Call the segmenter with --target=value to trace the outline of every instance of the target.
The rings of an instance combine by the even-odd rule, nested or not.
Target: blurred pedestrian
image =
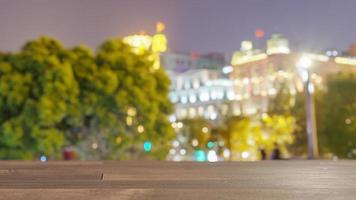
[[[266,160],[266,152],[264,147],[260,147],[259,149],[261,158],[261,160]]]
[[[271,159],[274,160],[280,160],[281,158],[281,153],[279,147],[277,143],[274,143],[274,147],[272,151]]]

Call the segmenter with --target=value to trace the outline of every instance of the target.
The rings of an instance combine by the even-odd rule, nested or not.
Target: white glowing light
[[[306,82],[308,80],[309,76],[309,74],[307,70],[302,70],[300,71],[301,75],[302,81]]]
[[[268,91],[269,96],[270,95],[273,95],[277,94],[277,90],[274,88],[270,88]]]
[[[192,142],[192,146],[195,147],[199,145],[199,143],[197,139],[193,139]]]
[[[241,43],[241,47],[240,50],[243,51],[249,51],[253,49],[253,45],[252,41],[244,40],[246,41],[242,41]]]
[[[40,161],[42,162],[46,162],[47,161],[47,157],[45,155],[41,155],[43,156],[40,156]]]
[[[193,88],[198,89],[200,86],[199,80],[195,79],[193,82]]]
[[[209,129],[207,127],[203,127],[202,130],[203,133],[208,133]]]
[[[208,153],[207,158],[209,162],[217,162],[218,160],[218,158],[216,152],[214,150],[210,150]]]
[[[181,149],[180,152],[181,155],[185,155],[186,154],[186,150],[185,149]]]
[[[98,148],[98,144],[96,143],[92,143],[91,147],[93,148],[91,149],[97,149]]]
[[[209,97],[210,99],[209,94],[208,92],[203,92],[201,93],[200,93],[199,97],[200,101],[209,101]]]
[[[181,99],[181,103],[184,104],[188,102],[188,98],[186,96],[182,96]]]
[[[230,150],[228,149],[224,149],[223,154],[224,158],[229,158],[231,154]]]
[[[171,122],[175,122],[176,120],[176,116],[172,115],[169,117],[169,121]]]
[[[233,67],[231,66],[225,66],[225,68],[224,66],[222,70],[224,74],[227,74],[232,72],[233,71]]]
[[[182,122],[178,122],[177,124],[177,128],[182,128],[183,127],[183,123]]]
[[[144,126],[140,125],[137,127],[137,131],[140,133],[143,133],[144,131]]]
[[[315,89],[314,90],[314,85],[311,83],[308,84],[308,89],[309,93],[314,93]]]
[[[312,66],[312,61],[310,57],[308,56],[304,56],[298,61],[297,66],[299,67],[306,68],[304,69],[310,68],[311,64]]]
[[[250,156],[249,152],[246,152],[246,151],[242,153],[242,158],[246,159]]]
[[[195,103],[197,99],[195,95],[196,94],[191,94],[189,97],[190,104],[191,103]]]
[[[217,114],[215,113],[211,113],[210,115],[210,119],[213,120],[215,120],[217,118]]]

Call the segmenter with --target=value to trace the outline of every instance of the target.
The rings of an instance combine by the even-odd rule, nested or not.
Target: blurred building
[[[342,53],[335,50],[329,50],[324,53],[292,52],[288,39],[279,34],[275,34],[267,41],[266,49],[255,49],[252,41],[242,41],[240,49],[233,53],[229,64],[224,54],[214,53],[202,55],[195,53],[182,53],[167,51],[167,40],[162,32],[164,28],[164,24],[157,24],[157,32],[153,37],[144,34],[125,37],[124,41],[131,45],[136,53],[140,53],[145,50],[149,50],[153,52],[154,69],[161,67],[166,70],[171,80],[171,87],[169,97],[171,101],[175,106],[175,112],[170,118],[173,128],[177,131],[177,136],[172,145],[168,158],[175,161],[200,159],[198,155],[209,156],[202,151],[193,157],[192,148],[182,130],[184,125],[181,120],[188,118],[205,118],[217,123],[221,122],[227,116],[247,115],[252,116],[260,116],[267,112],[269,101],[275,97],[282,86],[293,96],[304,90],[303,75],[296,66],[301,56],[308,56],[313,62],[310,69],[312,82],[314,87],[324,88],[328,75],[342,71],[352,71],[356,73],[356,46],[352,45],[347,53]]]
[[[161,55],[161,65],[167,70],[178,74],[184,72],[191,70],[203,69],[218,70],[227,63],[224,54],[216,53],[205,54],[201,55],[195,52],[189,53],[166,52]]]
[[[194,53],[190,54],[174,53],[166,53],[162,55],[162,63],[169,75],[172,83],[170,95],[171,101],[175,104],[176,110],[174,118],[178,119],[202,117],[215,120],[222,114],[226,114],[227,110],[226,102],[228,102],[233,90],[231,82],[226,75],[221,72],[226,62],[223,54],[217,54],[199,55]]]
[[[333,50],[329,50],[322,54],[302,52],[291,52],[288,39],[279,34],[274,34],[267,42],[265,50],[255,49],[251,41],[242,41],[240,49],[232,54],[231,65],[227,65],[225,54],[215,53],[201,55],[197,53],[180,53],[167,51],[167,39],[163,32],[166,26],[159,21],[156,26],[156,34],[151,36],[146,34],[132,35],[126,37],[122,40],[131,45],[134,52],[140,54],[148,50],[153,54],[154,69],[161,67],[165,68],[171,80],[172,84],[169,97],[175,105],[176,109],[172,119],[177,120],[188,118],[205,117],[203,118],[219,121],[223,115],[248,115],[261,114],[267,111],[269,99],[276,95],[282,84],[286,87],[292,95],[303,90],[302,78],[295,63],[304,55],[308,56],[314,61],[311,69],[313,85],[317,87],[324,87],[325,80],[329,74],[336,73],[340,71],[356,71],[356,44],[352,45],[348,51],[343,53]]]
[[[221,72],[217,70],[205,69],[196,69],[177,74],[175,73],[170,75],[172,82],[172,89],[170,95],[170,99],[176,106],[176,111],[175,115],[177,119],[203,117],[207,119],[215,120],[222,115],[226,115],[228,111],[228,102],[233,99],[233,93],[234,93],[231,81],[221,75]]]
[[[261,114],[267,111],[269,98],[276,95],[282,85],[286,86],[292,96],[303,90],[302,75],[295,65],[302,56],[308,56],[314,61],[311,68],[312,76],[312,81],[315,87],[324,87],[325,80],[328,75],[342,71],[352,71],[356,72],[356,59],[351,57],[341,57],[335,52],[324,54],[318,54],[299,52],[291,52],[289,47],[288,40],[280,35],[273,35],[271,39],[267,41],[267,47],[266,51],[256,50],[252,48],[245,48],[246,41],[242,42],[240,50],[233,54],[231,62],[233,69],[229,75],[230,79],[233,83],[234,92],[235,98],[232,103],[233,113],[240,113],[246,115]],[[252,47],[252,43],[248,46]]]
[[[161,60],[162,65],[167,69],[172,82],[170,97],[171,101],[175,104],[176,108],[174,119],[178,119],[202,117],[213,120],[219,121],[223,116],[232,115],[249,115],[262,114],[267,111],[268,105],[268,101],[277,94],[282,85],[293,95],[303,90],[302,76],[296,65],[299,59],[303,56],[308,56],[314,61],[311,70],[314,87],[325,88],[325,81],[328,75],[342,71],[356,71],[356,58],[339,56],[338,52],[331,51],[324,54],[297,52],[292,52],[289,46],[289,42],[286,38],[279,34],[275,34],[267,41],[266,50],[254,49],[252,41],[242,41],[240,49],[232,54],[231,66],[227,65],[222,54],[199,55],[194,53],[190,54],[174,53],[166,53],[162,54]],[[349,54],[352,55],[352,47]]]

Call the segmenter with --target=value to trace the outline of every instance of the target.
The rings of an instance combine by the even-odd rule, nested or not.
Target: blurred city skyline
[[[166,34],[168,38],[170,50],[178,52],[198,52],[202,53],[215,52],[231,53],[239,48],[242,40],[251,40],[256,41],[254,34],[256,29],[263,29],[266,33],[265,37],[256,43],[258,48],[264,48],[266,40],[274,33],[280,33],[290,39],[292,49],[319,50],[335,49],[340,50],[347,50],[351,44],[356,42],[356,27],[352,25],[353,14],[356,2],[352,0],[335,1],[331,0],[295,1],[284,1],[280,0],[264,1],[253,0],[249,1],[217,0],[194,1],[182,0],[164,1],[160,0],[148,1],[139,0],[131,1],[118,1],[110,0],[104,1],[80,0],[72,1],[16,0],[18,1],[1,0],[0,13],[0,22],[1,26],[0,33],[0,51],[14,51],[20,48],[25,41],[36,38],[42,35],[49,35],[63,41],[66,46],[72,46],[83,43],[95,48],[108,37],[121,37],[142,31],[153,34],[156,21],[162,21],[167,24]]]

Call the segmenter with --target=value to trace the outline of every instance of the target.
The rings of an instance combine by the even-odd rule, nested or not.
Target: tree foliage
[[[356,157],[355,148],[356,150],[356,95],[355,91],[356,85],[356,75],[353,73],[339,73],[328,77],[327,82],[327,86],[328,90],[320,95],[320,103],[316,109],[317,113],[318,129],[321,149],[323,153],[331,153],[342,158],[349,158]]]
[[[207,144],[211,138],[212,136],[212,124],[207,120],[203,118],[197,118],[195,119],[187,119],[183,120],[184,128],[184,129],[183,133],[190,143],[194,140],[197,140],[198,142],[197,148],[200,149],[207,149]]]
[[[63,147],[70,145],[76,146],[84,158],[103,159],[122,159],[136,157],[154,156],[163,159],[168,150],[167,141],[172,138],[173,132],[166,116],[172,112],[172,106],[167,98],[170,84],[168,77],[162,69],[152,70],[152,63],[149,58],[150,52],[140,55],[133,53],[131,47],[125,44],[119,39],[108,40],[101,45],[97,53],[93,53],[90,49],[82,45],[71,49],[64,48],[57,40],[46,37],[42,37],[36,40],[26,43],[20,52],[16,53],[0,54],[0,157],[4,159],[32,159],[40,153],[55,158],[60,158]],[[149,139],[153,145],[152,152],[147,155],[142,151],[142,142]],[[128,110],[134,110],[135,115],[129,117]],[[132,123],[127,123],[127,118],[131,118]]]
[[[267,150],[271,151],[275,143],[279,146],[284,154],[289,154],[288,150],[292,150],[295,155],[294,148],[294,144],[299,142],[298,128],[300,128],[296,122],[300,118],[304,119],[304,115],[300,117],[299,113],[294,112],[296,107],[296,103],[297,98],[290,93],[290,89],[287,82],[281,82],[277,94],[269,99],[268,108],[267,114],[263,114],[261,119],[264,133],[266,138],[264,146]]]
[[[248,152],[252,154],[250,158],[254,160],[258,157],[258,148],[264,143],[264,139],[262,134],[260,125],[258,123],[254,123],[250,118],[242,117],[232,117],[227,119],[226,126],[226,130],[224,134],[225,143],[230,146],[231,155],[233,160],[243,160],[242,155],[243,152]]]

